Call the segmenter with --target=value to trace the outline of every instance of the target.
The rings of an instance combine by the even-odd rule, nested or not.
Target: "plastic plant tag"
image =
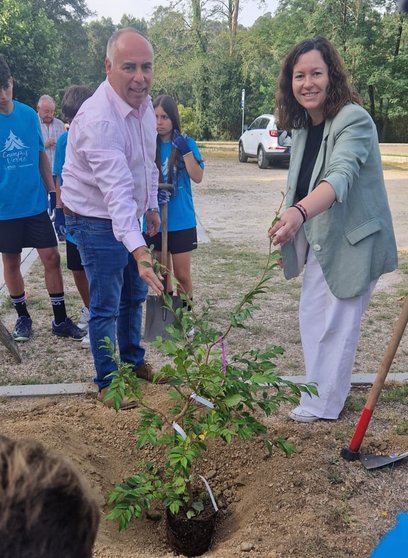
[[[216,502],[213,494],[208,482],[202,475],[197,475],[201,478],[205,485],[215,511],[217,512],[219,509]]]
[[[178,423],[174,422],[172,424],[173,429],[185,440],[187,437],[186,433],[185,432],[181,426]]]
[[[214,408],[214,404],[210,401],[200,396],[193,392],[190,397],[198,403],[199,403],[212,409]]]

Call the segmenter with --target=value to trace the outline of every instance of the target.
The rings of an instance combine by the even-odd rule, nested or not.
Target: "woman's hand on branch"
[[[273,245],[283,245],[294,238],[297,232],[303,224],[303,220],[302,215],[298,209],[294,207],[289,207],[281,216],[279,220],[268,230],[268,236],[271,238]]]

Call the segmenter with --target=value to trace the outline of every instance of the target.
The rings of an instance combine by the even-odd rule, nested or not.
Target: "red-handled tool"
[[[348,448],[341,449],[341,456],[347,460],[352,461],[360,458],[364,464],[369,456],[361,456],[359,451],[366,431],[374,411],[375,406],[377,402],[396,352],[408,321],[408,297],[406,297],[401,313],[395,326],[393,334],[385,353],[380,367],[378,371],[374,382],[369,392],[365,406],[362,412],[350,444]],[[404,453],[403,456],[389,456],[390,463],[406,457]]]

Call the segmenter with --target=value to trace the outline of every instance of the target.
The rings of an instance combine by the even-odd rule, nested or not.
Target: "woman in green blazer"
[[[321,36],[301,42],[292,49],[284,60],[278,82],[277,103],[279,127],[292,130],[292,150],[285,210],[277,224],[268,231],[274,244],[282,246],[284,273],[288,279],[299,275],[305,266],[299,312],[300,330],[304,355],[307,381],[317,383],[319,397],[303,395],[299,406],[288,414],[294,421],[313,422],[320,419],[337,419],[349,392],[352,369],[359,338],[361,319],[379,276],[397,268],[397,251],[384,182],[376,128],[370,116],[360,105],[360,98],[352,91],[342,59],[331,43]]]

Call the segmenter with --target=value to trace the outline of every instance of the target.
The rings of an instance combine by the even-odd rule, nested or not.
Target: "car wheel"
[[[258,167],[262,169],[266,169],[268,166],[268,160],[267,160],[264,148],[261,146],[259,146],[257,154],[257,159]]]
[[[242,143],[239,143],[239,161],[242,163],[246,163],[248,159],[248,158],[244,150],[243,145]]]

